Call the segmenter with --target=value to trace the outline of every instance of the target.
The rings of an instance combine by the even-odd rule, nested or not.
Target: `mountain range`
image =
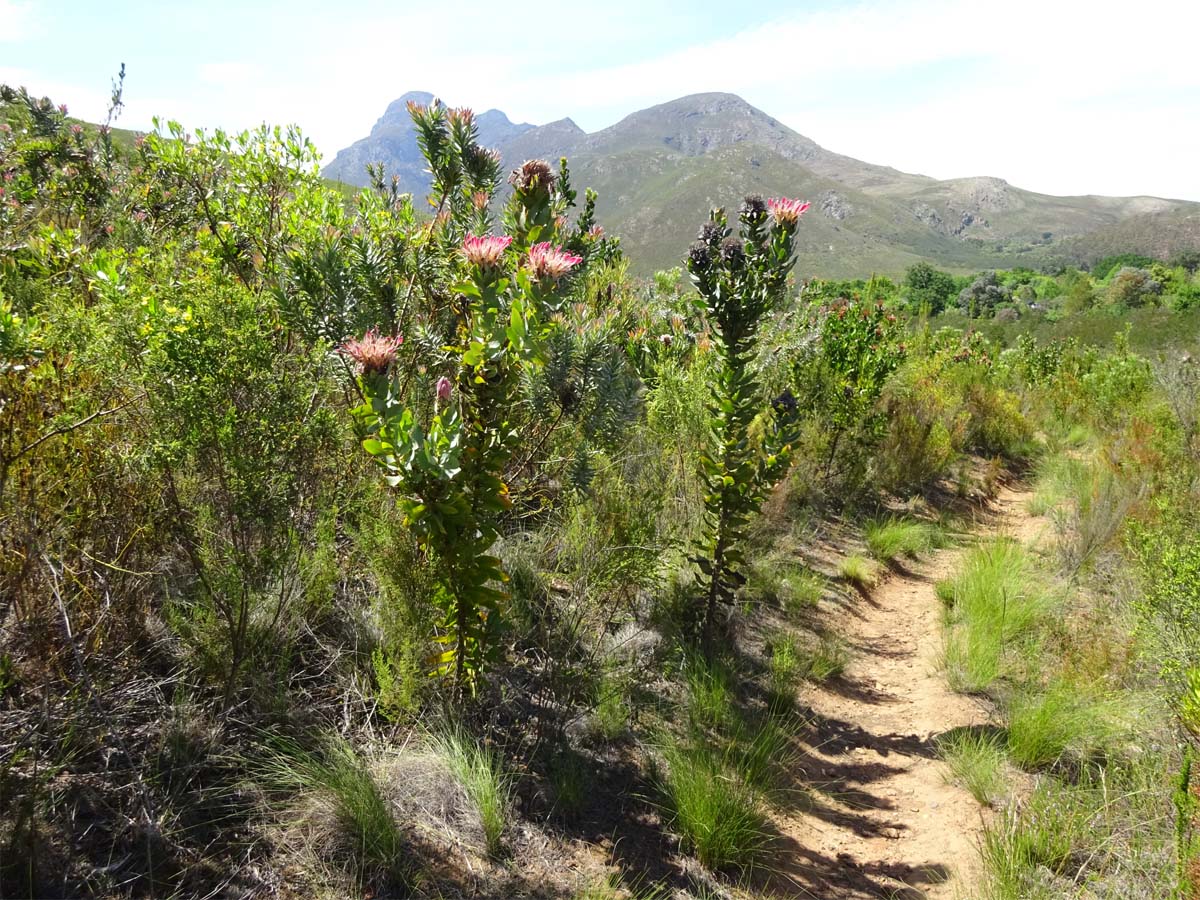
[[[498,149],[507,169],[527,159],[568,157],[574,185],[598,190],[597,218],[611,232],[620,235],[636,271],[642,274],[677,264],[713,205],[735,208],[745,193],[805,198],[813,204],[800,233],[798,272],[806,277],[861,277],[873,273],[897,275],[915,261],[926,260],[953,270],[1090,262],[1109,252],[1141,252],[1164,257],[1185,248],[1200,248],[1200,203],[1151,197],[1054,196],[1023,190],[996,176],[939,180],[833,153],[731,93],[694,94],[631,114],[610,127],[589,134],[568,118],[538,126],[513,122],[499,109],[477,115],[481,144]],[[407,110],[409,100],[429,104],[435,95],[411,91],[390,104],[368,136],[341,150],[323,171],[324,177],[351,185],[366,186],[366,163],[379,162],[419,199],[430,187]]]

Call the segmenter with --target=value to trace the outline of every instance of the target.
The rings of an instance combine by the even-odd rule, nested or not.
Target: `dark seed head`
[[[745,260],[745,250],[741,240],[731,235],[721,243],[720,250],[721,257],[726,266],[732,270],[740,269]]]
[[[688,266],[695,271],[703,271],[707,270],[711,263],[711,257],[708,245],[702,241],[698,241],[689,248],[688,257]]]
[[[751,194],[746,196],[740,209],[741,214],[755,217],[764,216],[767,212],[767,205],[763,198],[757,194]]]

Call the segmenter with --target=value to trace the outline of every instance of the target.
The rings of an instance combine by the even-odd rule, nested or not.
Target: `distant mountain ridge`
[[[731,93],[705,93],[685,97],[633,113],[608,128],[589,134],[568,118],[539,126],[511,122],[503,112],[493,109],[478,115],[481,143],[498,149],[506,166],[514,167],[526,159],[568,157],[577,187],[592,186],[599,192],[598,219],[625,242],[635,267],[640,273],[677,264],[712,205],[735,205],[746,192],[802,197],[814,203],[800,235],[799,270],[804,276],[849,277],[873,273],[896,274],[922,258],[951,269],[966,270],[990,266],[1037,265],[1056,260],[1084,262],[1126,235],[1133,241],[1152,241],[1155,221],[1171,222],[1172,245],[1200,246],[1200,203],[1149,197],[1058,197],[1027,191],[994,177],[939,180],[833,153]],[[412,91],[391,104],[367,137],[340,151],[322,173],[328,178],[365,186],[367,162],[382,162],[418,198],[428,191],[428,178],[407,113],[407,102],[431,103],[433,94]]]

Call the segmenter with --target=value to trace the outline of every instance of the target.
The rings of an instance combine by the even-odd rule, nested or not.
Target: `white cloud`
[[[1009,0],[1004,4],[965,3],[960,0],[861,0],[814,9],[807,3],[773,21],[700,44],[619,62],[650,41],[622,43],[649,30],[668,33],[672,14],[696,16],[694,0],[671,9],[637,0],[612,0],[612,14],[600,25],[584,4],[561,4],[554,19],[557,33],[583,36],[564,46],[505,40],[433,42],[428,36],[444,32],[445,10],[405,4],[388,11],[326,18],[319,29],[302,23],[270,47],[190,63],[191,80],[158,86],[166,74],[131,67],[122,125],[145,128],[155,112],[197,127],[244,128],[263,122],[298,122],[328,156],[366,134],[390,101],[409,89],[433,90],[453,103],[504,109],[513,119],[538,123],[569,116],[592,131],[642,107],[701,91],[732,91],[829,149],[873,162],[941,177],[992,173],[1023,187],[1055,193],[1146,193],[1200,199],[1200,67],[1193,65],[1195,35],[1200,32],[1200,3],[1141,0],[1135,8],[1116,0]],[[67,100],[80,115],[103,116],[107,94],[26,73],[30,88]],[[493,3],[462,0],[454,14],[466,27],[503,26]],[[0,21],[16,10],[27,30],[32,4],[0,0]]]

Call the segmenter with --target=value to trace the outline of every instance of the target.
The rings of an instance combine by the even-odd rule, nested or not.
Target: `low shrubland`
[[[805,203],[745,197],[735,219],[714,213],[684,257],[696,292],[679,290],[679,271],[645,284],[628,277],[627,249],[596,223],[596,194],[575,189],[567,162],[527,161],[507,176],[479,141],[474,114],[435,104],[410,110],[433,181],[431,213],[378,172],[350,203],[319,180],[315,151],[294,128],[190,135],[173,123],[115,150],[103,132],[75,130],[55,104],[4,88],[0,149],[0,577],[0,891],[7,895],[253,895],[287,882],[297,894],[391,893],[590,896],[708,889],[676,850],[699,861],[714,885],[751,884],[772,846],[772,816],[800,786],[788,772],[804,683],[838,678],[851,646],[823,617],[832,605],[863,603],[889,564],[930,553],[946,541],[937,513],[977,514],[1004,472],[1038,465],[1035,505],[1058,529],[1053,563],[1003,539],[967,550],[962,570],[939,588],[946,605],[946,667],[956,687],[989,696],[1004,719],[1003,734],[947,737],[940,747],[955,777],[1002,810],[984,845],[1007,895],[1022,896],[1042,868],[1058,879],[1099,871],[1111,889],[1178,882],[1193,849],[1188,787],[1176,742],[1138,740],[1145,722],[1174,713],[1194,741],[1200,661],[1195,651],[1194,393],[1186,365],[1143,359],[1139,333],[1101,347],[1039,341],[1031,302],[1186,305],[1195,277],[1147,269],[1160,292],[1129,275],[999,273],[948,306],[976,281],[920,270],[905,282],[789,283]],[[1138,592],[1120,613],[1074,599],[1134,559]],[[1035,774],[1033,792],[1002,789],[1009,763]],[[567,875],[562,848],[588,856],[595,871]],[[1158,824],[1133,838],[1132,820],[1156,810]],[[1001,313],[1020,306],[1021,340]]]

